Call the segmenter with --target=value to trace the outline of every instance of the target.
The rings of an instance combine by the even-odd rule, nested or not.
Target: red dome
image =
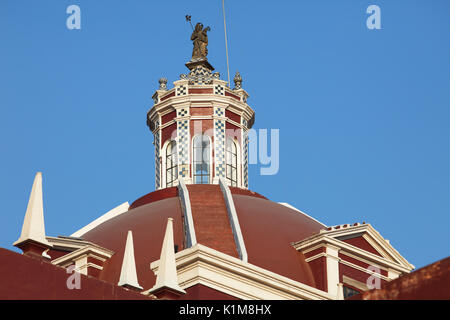
[[[324,227],[313,219],[297,211],[271,201],[256,193],[244,189],[230,188],[231,190],[248,256],[248,262],[255,265],[311,286],[316,287],[312,272],[303,255],[292,247],[291,243],[305,238],[320,231]],[[130,207],[129,211],[103,223],[83,235],[84,239],[114,251],[114,255],[105,264],[99,278],[116,284],[119,280],[127,233],[130,229],[133,233],[134,247],[137,272],[140,285],[147,289],[153,287],[157,278],[150,269],[150,263],[159,259],[168,217],[174,218],[174,242],[180,251],[184,249],[184,236],[182,210],[176,187],[153,192],[135,201]],[[228,217],[224,199],[219,185],[188,185],[195,231],[198,243],[233,256],[238,256]]]

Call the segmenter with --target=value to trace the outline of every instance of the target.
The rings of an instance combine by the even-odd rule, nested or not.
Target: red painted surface
[[[371,265],[354,258],[353,258],[342,253],[339,253],[339,258],[340,258],[346,261],[361,267],[365,269],[366,269]],[[387,270],[381,269],[380,268],[380,272],[383,276],[387,276],[388,274]]]
[[[189,88],[189,94],[213,94],[213,89],[211,88]]]
[[[390,282],[383,284],[381,289],[376,289],[370,290],[358,295],[351,297],[350,300],[436,300],[450,300],[450,258],[446,258],[409,274],[404,275]]]
[[[226,108],[225,115],[225,116],[231,120],[240,124],[241,123],[241,119],[240,115],[237,114],[227,109]]]
[[[293,248],[291,244],[318,232],[323,226],[310,218],[296,211],[274,202],[265,199],[260,195],[244,189],[231,188],[250,263],[308,285],[315,286],[315,281],[310,266],[304,261],[304,256]],[[119,279],[125,243],[128,230],[133,230],[135,254],[139,284],[146,289],[153,287],[156,279],[149,267],[150,263],[159,259],[163,239],[168,216],[174,218],[174,229],[175,245],[179,245],[179,250],[183,249],[184,233],[180,201],[173,189],[173,193],[162,191],[158,192],[161,200],[144,204],[154,195],[150,194],[137,200],[128,212],[103,223],[83,236],[87,240],[114,251],[113,257],[107,261],[100,275],[100,279],[116,284]],[[188,185],[198,242],[208,247],[236,256],[237,252],[222,194],[218,185]]]
[[[347,239],[342,241],[352,245],[362,249],[366,251],[370,252],[379,256],[382,257],[382,255],[376,250],[375,250],[362,236],[349,239]]]
[[[139,284],[144,288],[148,289],[154,286],[156,279],[155,275],[150,269],[150,263],[159,260],[168,217],[174,218],[174,244],[178,246],[179,250],[184,249],[184,236],[182,215],[179,197],[172,197],[140,206],[105,222],[83,235],[83,238],[96,244],[114,251],[115,253],[111,258],[104,263],[104,268],[100,275],[100,279],[112,283],[118,283],[121,269],[128,230],[132,230],[135,254],[135,258]]]
[[[227,91],[225,91],[225,96],[228,96],[233,98],[239,101],[240,101],[240,97],[231,93]]]
[[[232,194],[250,196],[259,198],[267,200],[269,199],[260,194],[250,190],[246,189],[239,188],[235,187],[229,187]]]
[[[341,283],[343,279],[343,275],[345,275],[350,278],[356,280],[365,284],[371,275],[367,273],[353,268],[344,264],[340,263],[339,266],[339,276]],[[385,280],[381,279],[380,278],[381,284],[386,282]]]
[[[164,124],[173,120],[176,116],[176,111],[173,111],[169,113],[162,116],[161,119],[161,124]]]
[[[224,293],[201,284],[198,284],[186,289],[186,294],[180,297],[179,300],[241,300],[235,297]]]
[[[316,286],[317,288],[324,291],[327,291],[327,272],[326,259],[325,257],[321,257],[308,262],[308,263],[311,268],[315,280]]]
[[[1,248],[0,249],[0,274],[2,278],[0,288],[0,299],[5,300],[19,299],[52,300],[65,300],[74,299],[97,300],[101,299],[114,300],[119,299],[123,300],[128,299],[148,300],[149,298],[141,294],[126,289],[113,284],[98,280],[94,278],[81,275],[81,289],[77,289],[69,290],[66,284],[68,279],[71,275],[66,272],[66,269],[55,266],[48,262],[44,262],[38,259],[32,258]]]
[[[190,110],[190,115],[193,116],[212,116],[213,114],[213,108],[211,107],[191,107]]]
[[[191,120],[190,123],[190,130],[191,140],[195,135],[203,133],[209,135],[212,141],[213,140],[214,132],[213,128],[214,128],[213,124],[213,120],[209,120]]]
[[[319,254],[321,253],[325,253],[326,252],[326,248],[325,247],[321,247],[319,248],[318,248],[314,250],[308,252],[304,254],[305,258],[309,258]]]
[[[289,208],[274,202],[255,197],[233,194],[236,209],[244,240],[248,254],[249,262],[263,268],[314,287],[316,286],[312,272],[302,253],[296,251],[291,245],[291,243],[302,240],[320,231],[323,227],[322,225],[305,215]]]
[[[63,250],[50,249],[47,253],[51,258],[51,260],[57,259],[58,258],[71,252],[69,251],[61,251]]]
[[[37,242],[33,240],[29,240],[16,245],[16,246],[21,249],[24,255],[32,257],[35,257],[39,259],[43,259],[47,260],[48,258],[43,257],[43,255],[42,255],[44,251],[50,248],[51,247]]]
[[[176,197],[178,196],[178,191],[177,187],[171,187],[152,192],[134,201],[131,205],[129,209],[130,210],[149,203],[169,198]]]
[[[172,91],[172,92],[164,96],[160,99],[161,102],[166,100],[171,97],[174,97],[175,95],[175,91]]]
[[[166,141],[169,141],[176,137],[177,124],[175,122],[167,127],[163,128],[161,134],[161,148],[163,147]]]
[[[219,185],[198,185],[187,185],[190,198],[195,231],[198,243],[235,257],[239,257],[237,251],[223,195]]]

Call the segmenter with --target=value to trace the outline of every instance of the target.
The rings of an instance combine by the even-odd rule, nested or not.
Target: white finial
[[[142,290],[143,288],[139,285],[137,277],[136,266],[135,261],[133,240],[132,231],[128,231],[125,249],[120,278],[118,285],[121,286],[129,286],[138,289]]]
[[[38,172],[35,177],[30,196],[25,216],[21,234],[20,238],[12,245],[16,246],[26,241],[30,241],[31,240],[44,245],[51,246],[47,239],[46,241],[44,220],[43,205],[42,182],[42,173]]]
[[[182,293],[186,292],[179,286],[178,281],[174,248],[173,231],[173,218],[168,218],[167,226],[162,248],[158,270],[157,278],[155,286],[148,291],[151,293],[158,291],[161,289],[165,288],[177,291]]]

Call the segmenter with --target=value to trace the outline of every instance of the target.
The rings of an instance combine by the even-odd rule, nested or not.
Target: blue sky
[[[256,112],[255,128],[280,129],[280,172],[273,176],[260,176],[258,164],[250,167],[250,189],[276,201],[289,203],[328,225],[359,222],[370,222],[410,262],[420,267],[447,256],[449,251],[450,197],[450,40],[450,2],[446,0],[388,1],[329,0],[231,1],[226,2],[231,75],[239,70],[244,80],[243,86],[251,96],[248,102]],[[1,227],[0,246],[15,250],[11,245],[19,236],[35,172],[43,171],[44,207],[47,235],[68,235],[124,201],[131,202],[154,189],[154,152],[151,133],[146,126],[146,113],[152,104],[151,98],[161,76],[167,77],[170,83],[187,71],[184,65],[191,56],[190,27],[184,20],[185,13],[191,14],[194,23],[200,21],[212,28],[209,38],[209,60],[226,79],[226,64],[221,1],[64,0],[0,0],[0,145],[2,153],[0,160]],[[68,30],[66,8],[72,4],[80,5],[82,15],[82,30]],[[381,7],[381,30],[368,30],[366,9],[371,3]]]

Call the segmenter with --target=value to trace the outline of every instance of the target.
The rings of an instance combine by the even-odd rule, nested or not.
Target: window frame
[[[165,184],[166,188],[175,186],[178,179],[178,146],[176,140],[171,140],[165,145],[164,160],[165,180]],[[168,165],[168,161],[170,158],[170,168]],[[171,179],[169,182],[169,173],[170,172]]]
[[[201,134],[196,134],[192,139],[192,184],[210,184],[212,180],[211,160],[212,156],[212,142],[210,136],[207,135],[203,133]],[[206,169],[207,167],[206,173],[197,174],[196,167],[197,163],[202,164],[206,164]],[[201,149],[202,160],[197,162],[197,149]],[[196,146],[196,139],[201,138],[201,146],[199,147]],[[205,151],[208,147],[209,151],[207,157],[207,161],[204,161]],[[208,143],[207,147],[203,147],[204,138],[206,138],[207,143]],[[195,178],[200,177],[200,182],[197,182]]]
[[[239,175],[238,170],[239,168],[238,163],[238,159],[239,155],[238,146],[237,142],[233,139],[228,137],[226,140],[225,151],[226,172],[225,177],[228,182],[230,186],[238,187]],[[235,179],[233,179],[233,169],[234,171],[234,175]],[[229,159],[231,159],[231,164],[229,163]],[[229,146],[233,146],[230,149]]]

